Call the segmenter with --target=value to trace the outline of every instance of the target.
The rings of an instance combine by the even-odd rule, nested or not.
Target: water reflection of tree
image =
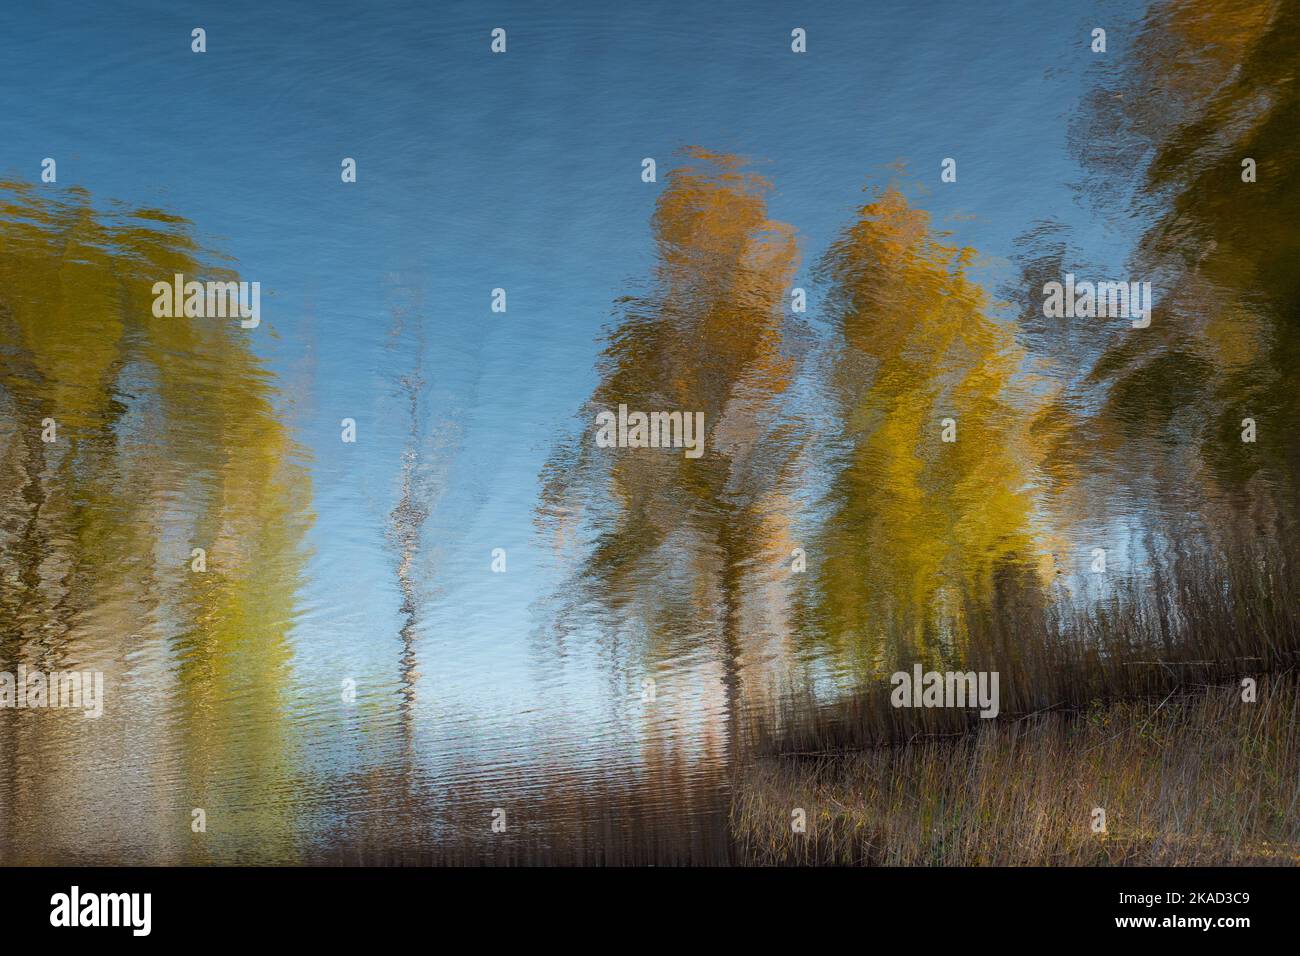
[[[732,156],[692,148],[668,178],[652,219],[658,263],[648,292],[624,299],[600,362],[600,381],[586,409],[587,430],[547,464],[541,509],[544,524],[561,533],[586,520],[599,530],[590,555],[575,578],[566,603],[569,611],[597,607],[611,628],[634,619],[644,623],[648,659],[689,655],[704,640],[716,643],[728,718],[733,717],[740,700],[749,597],[788,551],[783,540],[789,509],[783,498],[797,447],[795,431],[777,416],[777,400],[792,382],[793,362],[784,350],[791,324],[784,305],[799,256],[793,229],[768,219],[765,200],[770,185]],[[704,412],[704,457],[687,459],[680,449],[597,449],[590,424],[599,410],[616,410],[621,403],[631,410]]]
[[[1032,486],[1041,455],[1041,435],[1033,428],[1040,401],[1020,372],[1024,357],[1012,325],[994,318],[986,291],[970,274],[976,251],[946,244],[930,227],[928,213],[913,206],[898,183],[875,191],[821,261],[817,276],[829,287],[824,308],[835,330],[830,388],[840,432],[818,540],[813,543],[815,588],[801,615],[804,641],[830,647],[864,671],[921,654],[960,652],[967,616],[989,606],[998,574],[1031,574],[1037,559]]]
[[[0,442],[0,654],[11,669],[19,660],[51,670],[66,661],[114,663],[164,647],[174,671],[173,725],[149,728],[148,739],[122,739],[122,748],[145,748],[171,760],[163,733],[177,734],[185,794],[158,797],[179,805],[240,813],[245,837],[288,849],[292,838],[273,796],[286,787],[288,737],[281,710],[290,652],[285,637],[293,619],[310,493],[299,450],[277,418],[276,391],[237,321],[153,317],[152,283],[173,276],[235,278],[206,265],[185,221],[153,209],[96,211],[84,190],[51,192],[4,183],[0,220],[0,397],[7,426]],[[49,741],[16,739],[18,721],[5,721],[10,760]],[[176,843],[189,842],[188,808],[174,819]],[[207,572],[191,572],[191,549],[205,548]],[[57,422],[57,443],[41,442],[41,421]],[[122,694],[125,668],[109,675],[109,693]]]
[[[1131,181],[1134,159],[1149,157],[1136,192],[1138,208],[1151,217],[1134,259],[1134,272],[1156,280],[1162,298],[1150,328],[1121,338],[1101,357],[1093,376],[1108,387],[1109,400],[1101,416],[1117,444],[1143,441],[1152,453],[1127,461],[1131,474],[1154,474],[1160,494],[1171,496],[1193,483],[1205,496],[1202,511],[1226,504],[1271,535],[1293,520],[1300,473],[1300,436],[1291,425],[1300,409],[1296,377],[1300,364],[1300,276],[1295,267],[1300,246],[1295,225],[1300,208],[1296,116],[1300,114],[1295,74],[1300,58],[1300,8],[1273,0],[1220,0],[1201,4],[1158,3],[1147,15],[1128,55],[1078,116],[1079,139],[1093,144],[1085,154],[1092,193],[1103,194]],[[1256,418],[1259,439],[1253,446],[1241,443],[1242,419]],[[1243,159],[1257,162],[1257,182],[1242,182]]]

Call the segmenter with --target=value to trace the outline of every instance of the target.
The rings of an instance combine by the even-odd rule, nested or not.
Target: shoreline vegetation
[[[866,679],[857,692],[821,703],[810,693],[771,696],[748,710],[727,770],[708,769],[670,754],[623,779],[570,776],[511,805],[510,833],[488,836],[476,821],[492,809],[486,792],[443,792],[437,800],[415,799],[400,830],[428,835],[405,849],[385,845],[384,835],[355,832],[323,862],[440,865],[760,865],[1009,866],[1299,865],[1300,861],[1300,630],[1294,573],[1283,554],[1262,552],[1221,565],[1234,570],[1213,577],[1206,562],[1165,578],[1165,590],[1140,592],[1063,620],[1058,609],[993,608],[949,659],[970,669],[1001,669],[1004,707],[996,718],[981,719],[976,708],[893,708],[888,681]],[[795,810],[803,810],[804,833],[791,826]]]
[[[965,669],[1002,671],[1003,713],[984,721],[973,708],[895,709],[883,678],[831,703],[821,705],[809,694],[787,696],[750,718],[746,731],[748,758],[737,772],[729,816],[737,862],[766,864],[973,865],[1295,865],[1300,862],[1300,629],[1294,568],[1287,555],[1265,546],[1247,554],[1207,556],[1167,578],[1164,592],[1143,591],[1135,584],[1110,604],[1065,615],[1053,608],[996,607],[951,656]],[[795,807],[803,809],[807,832],[796,833],[790,820]],[[1105,832],[1094,831],[1096,809],[1105,810]]]
[[[764,756],[752,761],[739,777],[729,817],[739,862],[754,864],[1005,866],[1100,865],[1297,865],[1300,860],[1300,676],[1294,669],[1259,679],[1257,703],[1245,704],[1238,683],[1184,689],[1165,697],[1095,704],[1079,711],[1041,713],[1019,719],[988,721],[973,731],[945,740],[929,739],[841,754]],[[789,818],[796,806],[806,812],[806,834],[794,833]],[[1106,832],[1094,832],[1095,808],[1106,810]]]
[[[1300,667],[1257,677],[1256,701],[1244,702],[1240,681],[1185,685],[1159,696],[1092,702],[1085,707],[974,721],[973,729],[944,736],[916,736],[855,750],[793,753],[752,753],[736,764],[728,780],[670,761],[637,780],[570,780],[511,806],[510,832],[489,837],[468,819],[486,818],[491,806],[482,793],[448,793],[438,800],[414,799],[399,827],[415,837],[404,847],[358,828],[324,854],[303,862],[339,865],[712,866],[1300,866]],[[807,829],[798,834],[791,825],[795,810],[802,810]],[[1105,831],[1096,830],[1098,808],[1105,811]]]

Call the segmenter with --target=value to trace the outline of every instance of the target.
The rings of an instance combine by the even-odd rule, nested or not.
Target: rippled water
[[[1295,7],[1261,0],[1103,6],[1064,14],[1027,1],[996,11],[839,4],[796,17],[782,5],[659,8],[403,7],[382,12],[144,9],[55,25],[15,8],[4,13],[0,180],[0,668],[103,672],[104,716],[54,709],[0,709],[0,858],[8,862],[409,860],[727,860],[727,788],[744,755],[743,716],[800,687],[827,701],[908,661],[965,660],[983,620],[1054,608],[1062,620],[1121,599],[1154,600],[1177,618],[1179,583],[1267,543],[1290,555],[1297,485],[1296,392]],[[153,284],[176,275],[261,282],[261,322],[155,316]],[[1154,285],[1153,322],[1044,316],[1042,286],[1066,275]],[[704,450],[599,446],[595,416],[619,408],[704,414]],[[1104,56],[1087,39],[1098,21],[1109,27]],[[507,53],[489,51],[493,26],[508,30]],[[191,53],[189,30],[206,28],[208,52]],[[791,52],[791,28],[807,29],[808,53]],[[1258,159],[1258,181],[1242,182],[1244,156]],[[42,157],[57,159],[57,181],[41,181]],[[343,157],[356,159],[357,182],[340,180]]]

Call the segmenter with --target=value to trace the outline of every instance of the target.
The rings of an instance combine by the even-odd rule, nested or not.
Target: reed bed
[[[738,780],[730,817],[738,861],[760,864],[954,865],[1296,865],[1300,860],[1300,679],[1291,671],[1258,680],[1256,702],[1244,702],[1239,684],[1187,689],[1161,699],[1098,703],[1078,712],[1051,712],[1018,719],[988,721],[973,732],[950,739],[871,748],[849,755],[760,757],[749,764]],[[806,833],[794,832],[791,815],[797,807],[805,810]],[[1094,829],[1098,807],[1105,811],[1105,832]]]

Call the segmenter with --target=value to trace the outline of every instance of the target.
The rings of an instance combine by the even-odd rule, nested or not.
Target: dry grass
[[[1241,675],[1256,676],[1300,668],[1300,604],[1292,597],[1300,591],[1300,567],[1286,554],[1266,544],[1251,551],[1201,557],[1155,579],[1128,582],[1099,604],[1072,607],[1043,604],[1041,592],[1009,579],[986,604],[966,608],[963,638],[949,645],[933,639],[919,645],[898,644],[881,649],[876,668],[853,693],[819,701],[805,686],[788,693],[768,695],[764,704],[747,712],[742,732],[749,753],[763,755],[850,752],[888,744],[973,733],[984,723],[972,709],[892,707],[888,674],[922,663],[926,670],[982,671],[999,673],[1001,721],[1051,711],[1079,711],[1096,703],[1159,698],[1188,688],[1227,682]]]
[[[1297,864],[1300,852],[1300,678],[1289,672],[1259,680],[1257,703],[1244,703],[1237,683],[1189,690],[1159,699],[1098,704],[1080,711],[984,722],[976,731],[949,740],[878,747],[843,756],[770,756],[757,759],[739,775],[730,820],[740,860],[751,863],[929,865],[1074,865]],[[807,834],[793,833],[790,813],[798,806],[807,812]],[[1107,833],[1092,832],[1094,807],[1106,810]]]

